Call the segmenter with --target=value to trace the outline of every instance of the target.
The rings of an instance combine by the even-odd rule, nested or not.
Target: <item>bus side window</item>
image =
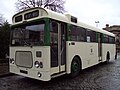
[[[86,29],[82,27],[72,25],[71,27],[71,31],[69,33],[71,42],[72,41],[77,41],[82,42],[86,42]]]
[[[86,29],[81,27],[79,27],[79,29],[80,41],[85,42],[86,42]]]
[[[69,33],[71,34],[69,34],[70,36],[70,40],[73,41],[77,41],[78,35],[77,31],[77,27],[73,25],[69,28],[71,29]]]
[[[87,38],[87,42],[97,42],[96,36],[96,32],[91,30],[87,29],[87,34],[86,32],[87,36],[86,34]]]

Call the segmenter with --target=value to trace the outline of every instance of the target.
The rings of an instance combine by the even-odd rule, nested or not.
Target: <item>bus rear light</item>
[[[10,61],[10,63],[14,64],[14,62],[15,62],[13,58],[11,58]]]
[[[36,62],[34,64],[36,68],[39,68],[40,64],[38,61],[34,61]]]

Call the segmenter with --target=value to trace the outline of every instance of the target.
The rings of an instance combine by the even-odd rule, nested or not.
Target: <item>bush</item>
[[[4,22],[6,23],[2,23],[4,24],[0,26],[0,59],[5,59],[7,54],[8,56],[9,54],[9,49],[10,35],[10,24],[8,22]]]

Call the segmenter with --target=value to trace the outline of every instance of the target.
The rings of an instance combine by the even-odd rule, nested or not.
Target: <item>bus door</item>
[[[99,62],[103,61],[102,60],[102,34],[100,33],[98,33],[98,52]]]
[[[65,66],[66,60],[65,62],[66,58],[66,44],[65,40],[66,34],[66,29],[65,31],[66,27],[65,24],[56,22],[54,21],[52,21],[51,25],[50,38],[50,42],[51,46],[50,44],[51,48],[51,68],[54,69],[55,73],[64,72],[65,70]]]

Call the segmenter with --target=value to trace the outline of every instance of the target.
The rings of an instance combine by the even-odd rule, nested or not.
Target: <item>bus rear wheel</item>
[[[108,63],[110,59],[110,53],[108,51],[106,58],[106,62]]]
[[[75,57],[72,62],[71,65],[71,70],[70,77],[73,78],[79,75],[81,69],[80,65],[80,61],[78,57]]]

